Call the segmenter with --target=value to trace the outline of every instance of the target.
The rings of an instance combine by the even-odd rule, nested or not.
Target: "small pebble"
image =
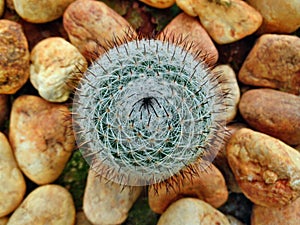
[[[167,8],[175,4],[175,0],[139,0],[142,2],[153,7],[158,8]]]
[[[268,34],[260,36],[244,62],[239,72],[239,80],[243,83],[255,86],[272,88],[298,95],[300,95],[300,77],[299,73],[300,69],[300,38],[296,36],[288,35]]]
[[[122,186],[116,183],[110,182],[103,177],[97,176],[96,172],[92,168],[89,172],[86,185],[84,196],[83,205],[83,209],[85,214],[87,218],[92,224],[111,225],[115,225],[120,224],[126,220],[129,211],[132,206],[142,191],[142,187],[136,187]]]
[[[158,221],[157,225],[200,225],[198,224],[205,225],[211,225],[215,224],[224,225],[231,225],[225,215],[220,212],[207,203],[198,199],[192,198],[182,198],[171,205],[161,216]]]
[[[300,153],[296,150],[277,139],[256,131],[246,128],[242,128],[233,134],[227,145],[227,156],[229,164],[239,185],[246,197],[256,204],[267,207],[276,207],[278,208],[290,204],[300,196]]]
[[[8,141],[4,134],[0,132],[0,191],[0,217],[6,216],[18,207],[22,200],[25,194],[26,186],[24,178],[21,172],[16,163],[12,150]]]
[[[34,87],[38,90],[40,95],[46,100],[52,102],[62,102],[66,101],[76,85],[75,81],[79,79],[82,72],[86,71],[87,65],[87,61],[75,47],[64,39],[59,37],[51,37],[43,40],[36,45],[31,52],[30,80]]]
[[[20,168],[25,175],[34,182],[40,185],[50,183],[57,179],[61,173],[73,150],[75,142],[74,136],[72,130],[72,126],[70,112],[66,106],[50,103],[39,97],[35,96],[24,95],[17,98],[13,103],[10,120],[9,135],[9,139],[15,154],[15,156]]]
[[[296,145],[300,144],[300,97],[295,95],[271,89],[253,89],[245,92],[242,96],[239,105],[239,109],[242,116],[249,125],[255,129],[261,132],[277,138],[281,140],[290,145]]]
[[[73,225],[75,222],[75,208],[73,200],[71,195],[66,189],[61,186],[53,184],[41,186],[32,191],[25,199],[22,203],[14,212],[10,217],[7,225],[68,225]]]

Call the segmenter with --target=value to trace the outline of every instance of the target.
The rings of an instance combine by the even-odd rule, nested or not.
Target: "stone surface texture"
[[[68,34],[70,40],[88,60],[94,60],[106,51],[104,50],[112,47],[112,42],[115,41],[122,44],[125,40],[129,40],[133,37],[137,35],[129,23],[122,17],[102,2],[90,0],[77,0],[70,5],[65,12],[63,18],[63,25]]]
[[[73,200],[71,194],[64,188],[58,185],[51,184],[41,186],[32,191],[25,199],[22,203],[14,212],[10,217],[7,225],[46,225],[73,225],[75,222],[75,208]]]
[[[201,171],[201,166],[199,163],[197,169],[196,164],[193,168],[195,171],[198,170],[199,172],[191,177],[188,171],[183,171],[183,175],[177,177],[169,178],[172,179],[170,182],[163,182],[158,185],[150,187],[148,193],[148,199],[150,208],[156,213],[161,214],[167,209],[170,204],[181,198],[188,197],[195,197],[208,203],[214,207],[219,207],[226,202],[228,197],[228,193],[224,178],[220,171],[213,165],[211,164],[205,171]]]
[[[175,0],[140,0],[140,1],[145,3],[146,4],[156,8],[166,8],[170,7],[175,4]]]
[[[9,139],[15,154],[16,159],[20,168],[25,175],[34,182],[40,185],[50,183],[57,179],[61,173],[73,150],[75,142],[72,130],[70,112],[66,106],[50,103],[37,96],[24,95],[17,98],[13,103],[10,120],[9,135]]]
[[[300,38],[296,36],[290,35],[266,34],[259,37],[243,64],[239,72],[239,80],[243,83],[255,86],[272,88],[295,94],[300,96]]]
[[[97,176],[96,172],[92,168],[89,173],[85,190],[83,204],[83,209],[85,214],[89,221],[93,224],[105,225],[120,224],[126,220],[129,211],[132,206],[142,191],[142,187],[136,187],[122,186],[116,183],[110,182],[103,177]]]
[[[297,200],[290,204],[284,207],[278,208],[272,208],[255,205],[253,207],[251,218],[251,225],[281,225],[286,224],[295,225],[299,223],[300,219],[300,198],[297,199]]]
[[[290,145],[298,145],[300,142],[300,97],[295,95],[271,89],[254,89],[246,92],[242,95],[239,105],[239,109],[242,116],[250,126],[261,132],[268,134],[281,140]]]
[[[300,152],[285,144],[279,140],[262,133],[251,130],[247,128],[242,128],[233,134],[227,145],[227,155],[228,161],[237,181],[243,192],[251,201],[258,205],[278,208],[290,204],[300,196]]]
[[[296,30],[300,27],[300,0],[282,0],[278,1],[270,0],[246,0],[247,2],[260,12],[263,17],[263,23],[259,30],[262,33],[290,33]]]
[[[75,1],[76,0],[29,0],[31,1],[25,0],[13,0],[14,6],[15,9],[19,16],[23,18],[25,20],[32,23],[44,23],[52,21],[62,16],[65,10],[69,4]]]
[[[12,150],[8,141],[4,134],[0,132],[0,217],[6,216],[16,209],[21,202],[25,194],[26,186],[24,178],[21,172],[16,163]]]
[[[255,32],[259,28],[262,23],[262,17],[259,12],[245,2],[240,0],[177,0],[176,2],[179,7],[188,14],[194,16],[199,16],[201,23],[213,39],[219,44],[227,44],[241,39]]]
[[[43,40],[36,45],[31,52],[30,80],[34,87],[38,90],[41,97],[51,102],[62,102],[66,101],[76,85],[75,81],[81,77],[81,72],[85,71],[87,67],[87,61],[75,47],[64,39],[59,37],[52,37]]]
[[[23,86],[28,79],[29,75],[29,53],[27,40],[23,32],[21,25],[15,22],[9,20],[1,19],[0,22],[0,53],[1,51],[0,60],[0,94],[13,94]]]
[[[228,220],[225,215],[224,215],[216,209],[211,206],[203,201],[193,198],[182,198],[171,205],[161,216],[158,221],[157,225],[181,225],[185,224],[192,225],[210,225],[215,224],[230,225]]]
[[[217,62],[218,58],[218,52],[214,44],[208,34],[202,26],[197,18],[190,16],[185,13],[181,13],[173,19],[164,29],[159,35],[158,38],[161,40],[167,40],[176,44],[184,48],[189,50],[190,52],[194,53],[194,55],[199,57],[200,60],[204,60],[208,65],[213,65]],[[198,56],[199,49],[203,52]]]

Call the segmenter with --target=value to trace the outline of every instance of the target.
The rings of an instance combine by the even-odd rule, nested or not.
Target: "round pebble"
[[[227,145],[227,156],[229,164],[239,185],[246,197],[256,204],[259,205],[269,207],[281,207],[289,204],[296,200],[300,195],[300,152],[285,144],[279,140],[262,133],[246,128],[242,128],[233,134]]]
[[[281,140],[290,145],[296,145],[300,144],[300,97],[295,95],[283,92],[270,89],[254,89],[246,92],[242,95],[239,105],[239,109],[242,116],[249,125],[259,131],[267,134],[277,138]]]
[[[198,199],[192,198],[182,198],[171,205],[161,216],[158,221],[157,225],[181,225],[185,224],[192,225],[210,225],[214,224],[227,225],[231,225],[226,217],[226,216],[205,202]]]
[[[75,1],[76,0],[29,0],[31,1],[25,0],[13,0],[14,6],[15,9],[19,16],[23,18],[25,20],[32,23],[44,23],[52,21],[62,16],[65,10],[69,4]]]
[[[66,31],[72,44],[77,47],[82,54],[89,60],[93,60],[95,59],[105,52],[105,49],[109,49],[112,45],[110,43],[115,41],[119,43],[124,42],[121,40],[130,40],[133,36],[137,35],[131,26],[125,19],[110,8],[105,4],[103,2],[90,0],[77,0],[70,5],[65,12],[63,18],[63,24]]]
[[[17,98],[13,103],[10,120],[9,137],[17,161],[20,168],[25,175],[34,182],[41,185],[50,183],[58,178],[70,156],[74,147],[75,141],[72,129],[70,112],[66,106],[50,103],[37,96],[24,95]]]
[[[0,217],[7,215],[17,208],[17,207],[21,202],[23,198],[25,193],[26,187],[25,181],[23,176],[15,161],[13,153],[8,141],[4,134],[0,132],[0,191]]]
[[[38,90],[41,97],[51,102],[62,102],[66,101],[76,85],[75,81],[79,79],[82,71],[83,73],[87,67],[87,61],[75,47],[64,39],[59,37],[51,37],[43,40],[36,45],[31,52],[30,80],[34,87]]]
[[[1,54],[0,67],[0,94],[13,94],[23,86],[28,79],[29,75],[29,52],[28,47],[27,40],[23,32],[21,25],[15,22],[9,20],[1,19],[0,22],[0,50]]]
[[[29,194],[18,208],[14,212],[10,217],[7,225],[46,225],[73,225],[75,222],[75,208],[73,200],[71,194],[64,188],[58,185],[51,184],[38,187]]]

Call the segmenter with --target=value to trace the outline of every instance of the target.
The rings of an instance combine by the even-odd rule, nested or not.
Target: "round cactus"
[[[73,110],[73,118],[77,141],[85,157],[98,174],[118,183],[135,186],[157,183],[167,179],[198,160],[205,162],[212,160],[216,154],[215,145],[221,137],[222,122],[217,117],[226,109],[223,103],[224,96],[220,88],[220,83],[215,75],[211,74],[203,62],[185,48],[166,41],[150,39],[138,39],[116,46],[108,51],[91,65],[80,82],[74,97]]]

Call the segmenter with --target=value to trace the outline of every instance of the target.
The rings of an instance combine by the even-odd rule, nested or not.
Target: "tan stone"
[[[29,76],[29,53],[27,41],[22,29],[21,25],[15,22],[3,19],[0,22],[0,50],[1,54],[0,67],[0,94],[13,94],[23,86],[27,80]]]
[[[45,225],[43,224],[52,225],[73,225],[75,222],[75,208],[73,200],[71,194],[64,188],[58,185],[51,184],[38,187],[29,194],[18,208],[14,212],[9,219],[7,225]]]
[[[75,225],[93,225],[90,221],[89,222],[85,215],[83,211],[80,211],[76,213],[76,221]]]
[[[242,96],[239,105],[239,109],[242,116],[246,121],[249,125],[257,130],[270,135],[279,139],[290,145],[296,145],[300,143],[300,100],[299,96],[270,89],[256,89],[245,92]]]
[[[181,0],[176,0],[177,5],[182,9],[188,14],[194,16],[198,15],[203,26],[214,40],[216,42],[219,44],[227,44],[241,39],[255,32],[260,26],[262,22],[262,17],[259,12],[249,5],[243,1],[239,0],[187,0],[189,1]]]
[[[263,17],[263,23],[259,31],[262,33],[290,33],[297,30],[300,26],[300,0],[285,0],[281,1],[267,0],[247,0],[247,2],[260,12]]]
[[[226,216],[205,202],[198,199],[190,198],[184,198],[177,201],[170,206],[161,216],[158,221],[157,225],[181,225],[185,224],[192,225],[210,225],[214,224],[227,225],[231,225],[226,217]]]
[[[228,197],[228,193],[224,178],[219,170],[212,164],[204,171],[201,171],[201,164],[198,163],[197,165],[193,166],[194,171],[199,171],[195,175],[191,176],[189,171],[185,169],[181,175],[171,177],[170,179],[157,185],[150,186],[148,190],[148,195],[149,205],[152,210],[156,213],[160,214],[164,212],[168,207],[171,204],[177,200],[184,197],[196,197],[204,201],[217,208],[218,207],[225,203]]]
[[[50,103],[37,96],[24,95],[17,98],[13,103],[10,120],[9,138],[17,161],[23,173],[34,182],[40,185],[50,183],[57,179],[61,173],[73,150],[75,142],[72,130],[70,112],[66,106]]]
[[[76,0],[30,0],[32,1],[24,0],[13,0],[15,10],[16,10],[17,14],[25,20],[32,23],[44,23],[52,21],[62,16],[65,10],[69,4],[75,1]]]
[[[2,16],[5,8],[5,0],[0,0],[0,18]]]
[[[173,5],[174,3],[175,5],[175,0],[140,0],[141,2],[145,2],[144,3],[156,8],[167,8]]]
[[[24,178],[15,161],[13,153],[11,148],[5,135],[0,132],[0,191],[0,217],[7,215],[17,208],[21,202],[25,194],[26,186]]]
[[[8,221],[8,217],[4,217],[0,218],[0,225],[6,225]]]
[[[102,2],[89,0],[77,0],[68,7],[63,16],[63,25],[68,34],[70,40],[88,60],[93,60],[105,52],[105,49],[108,49],[112,47],[112,42],[122,43],[126,40],[131,40],[132,37],[137,35],[131,26],[126,20]]]
[[[101,225],[105,225],[120,224],[126,220],[129,211],[132,206],[142,191],[142,187],[126,186],[122,186],[116,183],[110,182],[103,177],[97,176],[96,172],[92,168],[88,175],[87,182],[84,195],[83,205],[83,209],[85,214],[89,221],[93,224]]]
[[[9,110],[8,107],[8,95],[6,95],[0,94],[0,110],[1,108],[0,113],[0,127],[3,124],[7,116]]]
[[[284,207],[276,208],[265,207],[257,205],[254,205],[252,210],[251,221],[251,225],[284,225],[282,224],[294,225],[298,224],[300,219],[300,198],[299,198],[292,203]]]
[[[217,65],[212,71],[215,75],[215,76],[219,77],[218,79],[221,84],[220,86],[223,92],[228,94],[228,96],[225,101],[224,103],[226,106],[226,111],[220,115],[220,119],[224,120],[227,124],[232,121],[235,117],[237,113],[238,109],[238,105],[240,98],[240,91],[239,87],[234,70],[228,65]]]
[[[218,59],[218,52],[214,44],[209,36],[205,30],[201,25],[198,19],[190,16],[185,13],[182,13],[177,16],[165,27],[163,31],[159,34],[158,39],[163,40],[167,40],[176,44],[186,49],[198,56],[200,50],[201,52],[199,59],[204,61],[210,65],[214,65]]]
[[[247,128],[242,128],[233,134],[227,145],[227,155],[228,161],[237,181],[243,192],[251,201],[258,205],[269,207],[281,207],[289,204],[297,199],[300,195],[300,153],[296,150],[285,144],[279,140],[262,133],[251,130]]]
[[[62,102],[66,101],[76,85],[73,81],[80,79],[80,74],[86,70],[87,66],[87,61],[75,47],[64,39],[59,37],[52,37],[43,40],[36,45],[31,52],[30,80],[34,87],[38,90],[40,95],[45,99],[52,102]]]
[[[300,38],[295,36],[289,35],[265,34],[259,38],[244,62],[239,73],[239,80],[245,84],[263,87],[267,87],[277,89],[295,94],[300,95],[300,77],[299,73],[300,69]]]

